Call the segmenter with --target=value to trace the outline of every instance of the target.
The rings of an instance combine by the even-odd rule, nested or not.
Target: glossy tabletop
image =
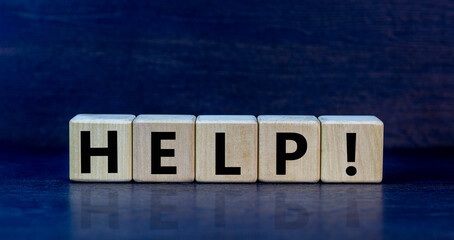
[[[424,239],[429,237],[454,238],[454,178],[452,174],[454,166],[447,151],[386,151],[384,163],[385,171],[383,184],[206,184],[195,183],[177,184],[101,183],[71,183],[68,179],[68,152],[41,152],[2,148],[0,159],[0,229],[3,239],[34,238],[109,239],[137,239],[154,237],[175,239],[184,238],[234,238],[263,239],[276,238],[369,239],[379,239],[397,237]]]

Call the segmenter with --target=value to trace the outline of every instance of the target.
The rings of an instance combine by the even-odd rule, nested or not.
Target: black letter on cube
[[[176,140],[176,132],[152,132],[151,135],[151,166],[152,164],[151,171],[152,174],[177,174],[177,168],[174,166],[161,166],[161,157],[174,157],[175,155],[174,149],[161,149],[161,140]]]
[[[295,160],[300,158],[306,153],[307,149],[307,142],[304,136],[297,133],[277,133],[276,138],[276,175],[286,175],[286,160]],[[286,140],[293,140],[297,145],[295,152],[291,153],[286,153]]]
[[[81,131],[81,173],[91,173],[91,156],[108,156],[108,173],[118,173],[117,138],[117,131],[108,131],[108,148],[91,148],[90,137],[90,131]]]
[[[216,175],[241,175],[241,168],[239,167],[225,167],[225,133],[216,133],[215,138],[215,172]]]

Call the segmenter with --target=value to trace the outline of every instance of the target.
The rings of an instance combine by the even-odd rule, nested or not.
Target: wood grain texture
[[[133,127],[133,180],[139,182],[194,182],[195,172],[195,116],[191,115],[140,115],[134,120]],[[152,174],[152,146],[151,148],[152,140],[151,136],[152,132],[175,132],[175,140],[161,140],[161,149],[174,149],[174,157],[161,157],[161,166],[172,166],[176,167],[176,174]]]
[[[135,117],[134,115],[104,114],[79,114],[70,120],[69,126],[70,130],[70,180],[76,181],[93,182],[126,182],[132,180],[132,123]],[[107,156],[92,156],[90,159],[91,169],[91,173],[82,173],[81,168],[81,131],[90,131],[90,138],[91,148],[107,148],[108,144],[108,131],[117,131],[117,149],[118,173],[108,173],[108,163]]]
[[[277,115],[273,116],[269,115],[258,116],[259,132],[259,181],[268,182],[318,182],[320,179],[320,121],[314,116],[291,116]],[[302,157],[294,160],[286,161],[286,175],[277,175],[276,170],[276,149],[276,135],[278,132],[283,133],[297,133],[305,137],[307,145],[307,149]],[[286,153],[292,153],[296,151],[297,146],[295,141],[286,141]]]
[[[257,182],[257,155],[258,129],[257,121],[255,116],[239,116],[202,115],[197,117],[196,126],[196,181],[201,182]],[[225,133],[225,167],[241,167],[241,175],[216,175],[216,133]]]
[[[22,1],[4,0],[0,2],[0,129],[0,143],[67,150],[68,120],[79,113],[132,113],[237,114],[318,115],[335,114],[376,115],[386,123],[385,148],[421,148],[454,147],[454,60],[454,38],[454,1],[412,0],[367,1],[302,1],[284,0],[242,1],[196,0],[183,3],[179,0],[143,1],[99,0],[95,2],[84,0],[55,1],[51,0]]]
[[[383,143],[384,125],[382,121],[374,116],[320,116],[321,128],[321,181],[328,183],[346,182],[371,183],[378,183],[382,181],[383,175]],[[347,157],[347,133],[356,133],[355,158],[355,162],[348,162]],[[346,173],[346,169],[351,166],[356,167],[356,174],[350,176]]]

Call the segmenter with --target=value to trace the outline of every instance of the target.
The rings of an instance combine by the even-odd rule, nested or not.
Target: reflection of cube
[[[258,116],[259,130],[259,180],[265,182],[318,182],[320,179],[320,123],[315,116],[293,116],[279,115],[275,116],[267,115]]]
[[[383,169],[383,147],[384,127],[383,122],[374,116],[320,116],[319,119],[321,123],[321,178],[322,182],[365,182],[377,183],[382,181]]]
[[[130,181],[132,178],[132,122],[135,117],[134,115],[117,115],[79,114],[70,120],[70,179],[74,181],[117,182]]]
[[[140,115],[134,120],[133,127],[133,147],[134,151],[133,162],[133,177],[135,181],[142,182],[190,182],[194,181],[195,171],[194,160],[195,156],[195,116],[191,115]]]
[[[212,115],[208,116],[198,116],[196,123],[196,180],[200,182],[256,182],[257,178],[257,119],[253,116],[221,116]]]

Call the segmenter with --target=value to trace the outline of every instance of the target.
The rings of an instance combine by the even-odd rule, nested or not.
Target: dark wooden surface
[[[375,114],[385,122],[385,148],[454,148],[454,3],[450,1],[269,1],[177,1],[173,0],[157,1],[48,1],[8,1],[0,1],[0,142],[4,144],[59,149],[67,148],[69,119],[79,113],[133,113],[238,114]]]
[[[28,152],[21,149],[7,149],[0,147],[0,239],[147,239],[152,238],[183,239],[238,239],[243,238],[254,239],[454,239],[454,161],[447,161],[441,153],[396,151],[385,152],[384,173],[384,184],[212,184],[192,183],[188,184],[90,183],[70,183],[68,179],[68,152],[52,153]]]

